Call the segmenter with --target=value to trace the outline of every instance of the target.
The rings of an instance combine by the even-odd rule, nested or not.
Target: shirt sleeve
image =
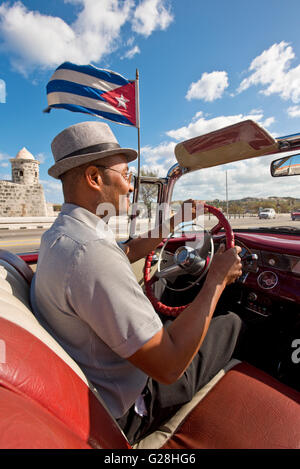
[[[116,353],[121,357],[126,358],[132,355],[155,335],[163,326],[159,317],[138,283],[125,254],[118,246],[103,240],[98,240],[79,247],[74,255],[72,269],[66,287],[67,300],[74,311],[83,320],[88,323],[100,338]]]

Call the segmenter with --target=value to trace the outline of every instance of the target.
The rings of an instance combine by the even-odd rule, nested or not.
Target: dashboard
[[[252,339],[245,360],[266,371],[281,381],[299,389],[299,363],[291,360],[294,341],[300,339],[300,236],[242,231],[234,231],[235,244],[242,246],[241,256],[244,268],[242,276],[224,290],[215,310],[215,316],[231,311],[239,315],[251,334]],[[205,279],[203,278],[186,291],[174,291],[166,286],[166,282],[157,296],[163,304],[171,306],[178,306],[190,304],[198,293]],[[174,262],[174,254],[179,251],[182,246],[186,246],[194,240],[193,235],[187,233],[184,237],[173,239],[165,251],[163,261],[165,267]],[[174,288],[193,283],[195,278],[190,275],[180,275],[168,283]],[[214,250],[218,249],[220,243],[224,241],[224,234],[213,235]],[[255,254],[255,260],[251,259],[250,255]],[[161,252],[158,246],[157,255]]]
[[[243,243],[257,258],[255,269],[251,269],[247,274],[247,262],[245,266],[245,278],[242,280],[244,285],[253,290],[252,298],[259,292],[270,298],[277,300],[286,300],[300,305],[300,241],[299,237],[285,237],[260,235],[252,235],[240,233],[236,235],[236,244]]]
[[[261,317],[268,317],[283,304],[289,310],[300,309],[300,237],[293,235],[235,231],[235,243],[243,248],[240,254],[244,268],[242,277],[235,284],[235,288],[241,297],[239,301],[241,306]],[[183,292],[174,297],[174,304],[186,304],[192,300],[201,286],[201,282],[191,291],[191,296]],[[178,247],[187,244],[188,233],[186,238],[174,239],[168,248],[171,258]],[[213,237],[215,252],[224,240],[224,234],[218,234]],[[256,259],[249,261],[250,254],[254,254]],[[186,281],[181,276],[178,282]],[[187,278],[187,283],[191,280]]]
[[[241,295],[239,301],[240,305],[244,307],[249,313],[253,313],[253,318],[269,318],[276,310],[285,308],[291,310],[300,309],[300,238],[296,236],[279,235],[241,232],[235,233],[235,243],[243,248],[240,255],[242,259],[246,258],[249,253],[255,254],[257,260],[253,263],[243,262],[244,268],[244,272],[238,283]],[[218,235],[215,240],[216,248],[222,239]]]

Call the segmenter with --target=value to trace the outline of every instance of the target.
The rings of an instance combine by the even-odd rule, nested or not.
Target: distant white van
[[[269,219],[276,218],[276,213],[274,209],[272,208],[264,208],[260,210],[258,215],[260,219]]]

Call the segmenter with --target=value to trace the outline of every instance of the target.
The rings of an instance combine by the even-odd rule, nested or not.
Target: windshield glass
[[[172,199],[172,204],[177,206],[179,202],[190,198],[204,200],[208,204],[221,209],[228,219],[233,228],[246,229],[261,228],[265,230],[277,229],[275,230],[300,230],[300,214],[296,215],[300,207],[300,176],[273,178],[270,173],[270,164],[275,156],[265,156],[196,171],[182,176],[175,186]],[[209,229],[216,224],[216,217],[205,215],[204,220],[205,228]]]

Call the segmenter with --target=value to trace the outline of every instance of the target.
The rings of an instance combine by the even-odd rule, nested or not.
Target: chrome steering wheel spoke
[[[176,240],[175,235],[182,229],[178,228],[171,232],[165,242],[160,252],[158,262],[158,268],[156,273],[156,277],[165,281],[166,288],[175,291],[184,291],[193,287],[206,273],[211,263],[214,253],[214,246],[212,236],[201,226],[201,236],[195,230],[195,238],[191,237],[186,241],[184,245],[176,249],[172,261],[170,258],[170,252],[166,250],[167,245],[174,239]],[[189,282],[189,285],[183,288],[175,288],[170,286],[166,280],[174,281],[174,277],[187,274],[195,277],[195,281]],[[162,269],[161,266],[165,261],[164,257],[164,253],[168,253],[168,264],[171,260],[172,264]],[[196,225],[192,223],[191,228],[195,227]],[[200,228],[198,224],[196,228]],[[187,228],[188,224],[184,227]]]

